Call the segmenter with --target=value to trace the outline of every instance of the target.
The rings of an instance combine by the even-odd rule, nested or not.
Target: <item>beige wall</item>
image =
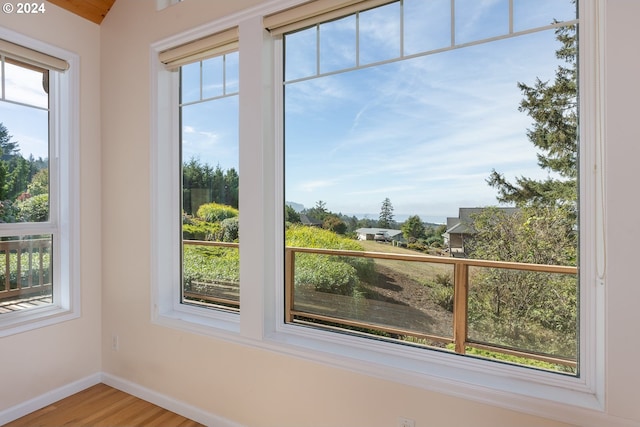
[[[80,195],[81,199],[80,210],[81,280],[82,316],[78,319],[0,339],[0,351],[2,362],[0,366],[0,411],[101,371],[100,333],[101,317],[101,260],[100,117],[100,31],[99,27],[48,4],[45,13],[40,15],[21,15],[0,13],[0,26],[76,53],[81,56],[80,121]]]
[[[395,426],[400,415],[416,419],[416,426],[560,426],[564,424],[365,376],[295,358],[150,324],[149,179],[150,121],[149,44],[260,1],[256,0],[191,0],[156,13],[154,0],[118,0],[101,28],[49,6],[46,15],[23,17],[0,15],[1,25],[79,53],[82,59],[81,170],[82,318],[0,340],[3,361],[0,365],[0,411],[100,370],[248,426]],[[607,291],[607,401],[610,414],[640,423],[638,388],[640,373],[635,364],[640,348],[633,326],[640,324],[640,311],[634,307],[640,296],[634,266],[636,255],[634,243],[640,241],[640,223],[632,214],[640,210],[631,174],[640,155],[636,126],[640,93],[640,52],[628,41],[640,39],[640,29],[632,19],[640,15],[640,3],[635,0],[605,0],[607,17],[607,118],[606,157],[608,274]],[[120,351],[111,351],[111,333],[120,335]]]

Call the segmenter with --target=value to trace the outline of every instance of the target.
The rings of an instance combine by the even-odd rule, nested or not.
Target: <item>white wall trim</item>
[[[50,391],[0,412],[0,426],[8,423],[97,384],[102,383],[147,401],[207,426],[222,427],[246,427],[244,425],[206,411],[194,406],[112,374],[102,372],[98,372]],[[573,411],[567,411],[567,405],[555,404],[555,413],[547,413],[551,418],[584,427],[598,426],[619,427],[638,427],[637,422],[596,411],[582,410],[578,413]],[[548,403],[541,408],[533,406],[527,411],[523,411],[521,406],[505,404],[501,407],[527,413],[537,416],[543,416],[540,412],[549,411]],[[468,398],[464,392],[456,397]],[[495,407],[491,402],[483,402]],[[560,418],[557,413],[565,413]],[[481,402],[484,399],[473,399]]]
[[[208,412],[187,403],[180,401],[168,396],[122,378],[108,373],[102,373],[102,382],[105,384],[147,401],[180,415],[208,426],[223,427],[244,427],[246,426]]]
[[[36,397],[4,410],[0,412],[0,425],[3,425],[49,405],[99,383],[102,382],[102,373],[95,373],[83,378],[42,394]]]

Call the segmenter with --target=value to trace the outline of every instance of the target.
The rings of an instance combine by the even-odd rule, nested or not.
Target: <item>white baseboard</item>
[[[0,411],[0,425],[3,425],[47,406],[55,402],[99,383],[102,382],[102,373],[95,373],[84,378],[58,388],[45,393],[34,398],[4,410]]]
[[[176,400],[170,397],[111,374],[103,373],[101,382],[115,388],[147,401],[183,416],[210,427],[246,427],[240,424],[216,415],[207,412],[194,406]]]

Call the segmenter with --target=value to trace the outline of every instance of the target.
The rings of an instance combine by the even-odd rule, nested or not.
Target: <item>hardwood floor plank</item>
[[[43,408],[5,425],[5,427],[55,427],[68,426],[73,427],[82,426],[101,427],[99,426],[114,427],[122,426],[131,427],[153,427],[170,426],[197,427],[202,425],[196,422],[164,409],[158,406],[103,384],[98,384]]]

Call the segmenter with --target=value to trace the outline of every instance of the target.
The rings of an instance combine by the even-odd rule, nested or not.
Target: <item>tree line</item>
[[[235,168],[224,170],[218,165],[214,168],[207,164],[202,164],[198,158],[192,158],[183,163],[183,170],[182,174],[183,184],[183,208],[188,215],[194,215],[200,205],[211,202],[226,205],[236,209],[238,208],[239,200],[239,175]]]
[[[15,141],[4,124],[0,122],[0,222],[44,221],[48,219],[48,209],[49,181],[48,160],[40,158],[36,159],[31,155],[25,159],[20,152],[19,142]]]

